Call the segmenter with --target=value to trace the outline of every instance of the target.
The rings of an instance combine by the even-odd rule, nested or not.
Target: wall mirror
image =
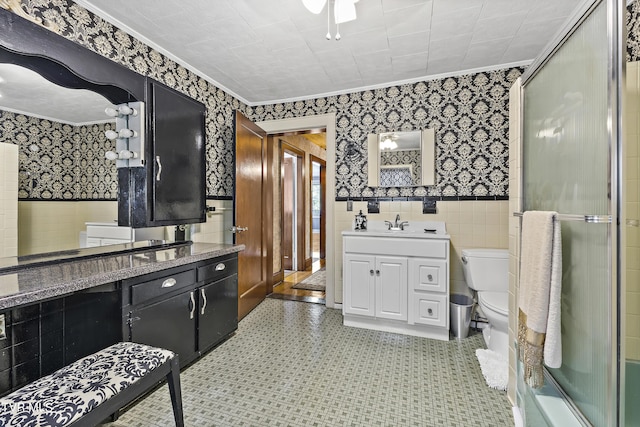
[[[52,236],[37,236],[53,243],[44,250],[38,250],[38,245],[17,254],[22,255],[80,248],[79,231],[84,228],[84,221],[91,221],[94,216],[101,221],[117,219],[117,205],[118,181],[115,167],[105,160],[104,154],[114,143],[103,136],[113,120],[104,113],[105,107],[144,99],[145,78],[50,31],[0,8],[0,26],[8,30],[0,33],[0,127],[3,130],[0,143],[19,144],[18,167],[19,197],[31,201],[18,203],[18,247],[24,246],[20,240],[32,238],[39,229],[31,226],[35,216],[40,220],[45,219],[53,230],[66,228],[71,220],[76,231],[65,233],[65,240]],[[65,204],[53,200],[85,200],[71,211],[60,208]]]
[[[368,135],[368,186],[373,187],[407,187],[435,185],[435,133],[433,129],[422,130],[397,132],[388,132]]]

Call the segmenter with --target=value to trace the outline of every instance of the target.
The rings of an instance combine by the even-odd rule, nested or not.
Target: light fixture
[[[330,23],[331,9],[331,3],[333,3],[334,21],[336,28],[336,33],[335,40],[340,40],[341,36],[339,32],[339,24],[351,21],[357,19],[355,4],[360,0],[302,0],[304,6],[311,12],[318,15],[324,8],[327,4],[327,24],[328,30],[326,36],[327,40],[331,39]]]
[[[380,142],[379,146],[380,150],[392,150],[398,147],[397,143],[390,137],[388,136]]]

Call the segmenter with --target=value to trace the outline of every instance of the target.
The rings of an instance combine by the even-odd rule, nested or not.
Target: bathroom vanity
[[[368,231],[343,231],[343,315],[344,325],[444,340],[449,340],[449,255],[450,239],[443,222],[413,222],[404,230],[387,230],[383,223],[371,222]]]
[[[237,253],[244,249],[243,245],[212,244],[187,242],[169,243],[150,241],[82,249],[27,257],[0,259],[0,396],[78,359],[120,341],[131,341],[166,348],[178,353],[181,367],[188,364],[232,334],[237,328],[238,316]]]

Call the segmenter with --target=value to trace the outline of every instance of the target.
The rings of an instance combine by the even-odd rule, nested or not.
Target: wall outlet
[[[7,335],[6,334],[6,325],[5,314],[0,314],[0,339],[5,339]]]
[[[423,214],[433,214],[437,213],[436,202],[436,200],[432,199],[425,199],[423,202]]]
[[[379,202],[375,200],[369,200],[367,204],[367,210],[369,214],[378,213],[380,213]]]

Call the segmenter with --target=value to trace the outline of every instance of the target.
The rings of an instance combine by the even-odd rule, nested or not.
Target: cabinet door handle
[[[160,156],[156,156],[156,162],[158,166],[158,169],[156,177],[156,181],[160,181],[161,177],[162,167],[161,163]]]
[[[370,275],[372,275],[373,277],[374,273],[374,270],[372,270],[374,269],[370,270]]]
[[[202,288],[200,290],[203,303],[201,310],[201,315],[204,315],[205,313],[205,309],[207,304],[207,300],[205,290],[206,289]]]
[[[427,310],[429,315],[433,315],[433,309],[430,308]]]
[[[168,288],[172,287],[176,284],[176,280],[173,278],[169,278],[165,280],[164,280],[161,286],[163,288]]]
[[[376,270],[376,275],[379,276],[380,276],[380,270]]]
[[[191,305],[190,312],[190,319],[192,319],[194,318],[195,308],[195,302],[194,291],[191,291],[190,294],[190,301]]]
[[[220,263],[216,265],[215,270],[217,271],[221,271],[225,269],[226,267],[227,266],[223,263]]]
[[[433,281],[433,277],[430,273],[427,277],[429,281]]]

